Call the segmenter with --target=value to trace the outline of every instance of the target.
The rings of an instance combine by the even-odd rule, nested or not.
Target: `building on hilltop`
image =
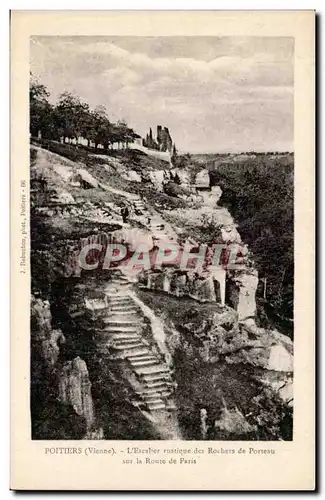
[[[162,152],[167,152],[172,153],[174,145],[168,128],[157,125],[157,136],[156,140],[153,136],[151,127],[148,135],[143,139],[142,144],[145,147],[156,150]]]

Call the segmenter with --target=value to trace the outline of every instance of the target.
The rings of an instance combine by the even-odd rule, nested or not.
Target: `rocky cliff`
[[[127,264],[140,241],[149,250],[151,259],[160,244],[177,244],[182,251],[189,246],[196,249],[203,241],[209,249],[214,242],[243,245],[235,223],[227,210],[218,206],[221,189],[199,192],[189,173],[175,169],[141,172],[125,181],[126,166],[121,158],[100,164],[92,157],[87,164],[79,164],[34,146],[31,167],[32,314],[31,333],[31,400],[33,437],[40,439],[87,438],[157,439],[202,438],[202,428],[211,439],[226,438],[242,429],[243,434],[262,433],[265,438],[277,438],[265,432],[269,421],[257,423],[263,404],[274,406],[279,427],[292,402],[292,342],[278,332],[258,328],[255,322],[255,295],[258,279],[249,251],[244,249],[239,267],[229,270],[209,261],[185,270],[174,264],[155,269],[103,268],[107,247],[112,243],[124,244],[127,249]],[[88,270],[80,267],[79,252],[89,244],[99,245],[102,250],[88,252]],[[184,204],[172,211],[161,204],[161,193],[170,205],[178,196]],[[181,193],[164,190],[170,182],[187,190]],[[122,221],[121,207],[128,207],[128,220]],[[248,417],[251,398],[255,398],[253,417]],[[184,373],[188,376],[192,386],[185,386]],[[203,427],[200,419],[203,414],[207,416]],[[238,371],[243,366],[246,379]],[[209,389],[205,395],[203,381]]]

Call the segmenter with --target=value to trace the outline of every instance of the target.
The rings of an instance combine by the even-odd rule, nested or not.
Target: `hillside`
[[[256,294],[258,278],[253,255],[246,249],[237,268],[229,270],[221,265],[212,265],[211,257],[199,265],[182,268],[177,260],[155,268],[158,249],[164,245],[176,245],[182,257],[187,245],[197,250],[203,242],[210,248],[213,243],[243,246],[239,218],[234,220],[232,208],[221,205],[224,195],[228,193],[224,174],[219,184],[214,177],[212,190],[199,192],[193,181],[201,166],[181,168],[133,150],[107,151],[102,155],[89,148],[72,146],[44,140],[31,144],[31,179],[32,351],[31,375],[32,383],[31,411],[34,439],[102,439],[292,439],[292,341],[275,328],[261,327],[256,321]],[[126,246],[125,267],[104,266],[107,251],[112,243]],[[129,268],[139,242],[148,248],[149,267]],[[89,245],[98,245],[88,253],[87,267],[81,266],[80,255]],[[202,409],[208,412],[207,434],[202,433]],[[121,210],[126,208],[128,213],[125,219]]]

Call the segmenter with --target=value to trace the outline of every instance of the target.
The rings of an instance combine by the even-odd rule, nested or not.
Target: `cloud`
[[[109,39],[85,37],[74,38],[56,37],[35,37],[31,44],[31,69],[47,85],[55,100],[63,90],[74,90],[92,106],[104,104],[113,119],[125,118],[140,134],[145,134],[149,126],[160,124],[168,126],[179,148],[183,150],[256,149],[292,149],[293,97],[293,44],[291,39],[273,38],[269,39],[193,37],[181,38],[119,38]]]

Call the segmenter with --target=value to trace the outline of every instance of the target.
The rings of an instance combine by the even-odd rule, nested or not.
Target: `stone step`
[[[120,278],[120,280],[122,283],[126,283],[133,284],[138,282],[138,278],[137,277],[133,275],[134,276],[124,276]]]
[[[113,283],[119,286],[130,285],[131,285],[134,283],[127,279],[113,278],[110,281],[110,283]]]
[[[174,391],[170,390],[167,389],[159,392],[160,396],[164,398],[168,398],[172,393]]]
[[[137,307],[133,301],[129,300],[127,301],[109,301],[107,305],[107,309],[112,310],[110,309],[119,308],[125,309],[129,308],[133,308]]]
[[[113,305],[119,306],[122,305],[129,305],[134,304],[134,301],[128,297],[124,294],[122,295],[117,297],[116,295],[114,296],[107,296],[108,300],[107,299],[107,304],[108,306]]]
[[[160,389],[152,388],[145,388],[147,389],[143,389],[136,391],[136,394],[142,397],[145,397],[147,395],[158,395],[160,393],[159,390]]]
[[[135,367],[136,371],[142,375],[162,374],[170,374],[170,372],[169,368],[165,367],[162,365],[158,363],[156,363],[156,364],[152,366],[143,367],[137,366],[139,367]]]
[[[127,338],[125,338],[115,337],[114,335],[113,340],[115,345],[132,344],[134,344],[140,342],[141,342],[142,345],[142,340],[140,336],[137,337],[135,336]]]
[[[132,301],[132,299],[129,294],[127,288],[124,283],[120,286],[118,286],[118,290],[114,289],[110,292],[106,292],[106,297],[107,297],[109,301],[124,302],[128,301]]]
[[[108,310],[109,312],[114,313],[122,313],[124,312],[126,314],[134,313],[138,313],[139,311],[139,309],[137,307],[133,306],[111,306]]]
[[[107,316],[111,316],[112,315],[112,311],[119,315],[124,315],[128,314],[130,315],[139,314],[143,317],[139,308],[135,305],[128,304],[125,306],[121,305],[123,306],[113,304],[113,305],[108,306],[107,311]],[[105,313],[101,315],[105,318]]]
[[[133,300],[132,299],[120,300],[112,300],[110,299],[107,304],[108,307],[135,307],[135,304]]]
[[[124,325],[107,325],[103,330],[103,331],[112,333],[137,333],[142,330],[141,329],[139,326],[132,325],[128,326]]]
[[[118,303],[133,302],[133,300],[130,296],[123,294],[125,295],[119,295],[114,294],[110,295],[107,295],[109,303]]]
[[[145,382],[146,384],[150,384],[150,382],[158,382],[158,381],[162,382],[167,379],[168,380],[169,379],[170,381],[170,374],[168,373],[154,373],[144,374],[140,373],[141,377]]]
[[[133,302],[133,301],[129,295],[122,294],[120,295],[116,295],[116,293],[115,293],[111,295],[106,295],[106,296],[108,299],[109,303],[113,303],[113,302],[124,304],[124,302]]]
[[[133,367],[139,367],[139,368],[148,366],[152,365],[157,364],[157,359],[153,358],[154,359],[149,359],[144,361],[142,360],[134,361],[130,361]]]
[[[148,351],[144,354],[138,354],[130,356],[130,361],[136,361],[152,359],[157,359],[156,356],[153,355],[152,352]]]
[[[159,389],[164,390],[162,389],[167,389],[167,387],[171,387],[172,385],[172,384],[171,380],[161,379],[157,379],[159,380],[145,380],[145,382],[147,387],[145,388],[154,388],[158,390]]]
[[[133,283],[131,281],[123,279],[116,278],[112,278],[110,281],[110,283],[113,283],[124,287],[126,285],[131,286]]]
[[[156,392],[148,393],[138,393],[138,395],[142,400],[147,401],[151,401],[154,399],[158,399],[158,398],[164,401],[170,397],[172,393],[171,391],[154,391]]]
[[[161,399],[163,398],[162,391],[157,391],[156,389],[156,391],[148,393],[144,393],[146,392],[139,393],[139,396],[144,399],[146,400]]]
[[[113,346],[114,344],[114,347],[118,346],[120,347],[133,345],[141,346],[142,344],[140,339],[124,339],[122,340],[114,339]]]
[[[162,410],[166,408],[164,402],[160,402],[162,403],[147,403],[147,405],[150,411],[155,410]]]
[[[169,410],[177,410],[177,407],[174,402],[170,401],[167,401],[165,404],[166,409]]]
[[[162,395],[163,393],[170,394],[173,392],[171,388],[167,388],[169,387],[164,383],[160,386],[152,387],[146,387],[142,389],[137,392],[139,395],[152,394],[157,394]]]
[[[138,342],[138,343],[119,344],[114,344],[113,348],[117,350],[122,350],[131,351],[134,349],[139,348],[143,346],[142,342]]]
[[[140,335],[139,334],[127,333],[117,333],[110,336],[114,339],[113,340],[137,339],[141,339]]]
[[[125,325],[129,326],[133,325],[140,326],[144,326],[144,322],[143,322],[142,318],[135,316],[131,319],[125,319],[122,315],[121,318],[107,317],[104,318],[103,321],[106,325],[112,325],[121,326]]]
[[[146,403],[151,405],[153,404],[157,404],[159,403],[160,404],[165,402],[159,397],[160,396],[156,397],[153,396],[149,399],[145,399],[145,401]]]
[[[104,324],[110,324],[113,322],[122,320],[131,324],[136,323],[137,321],[143,325],[145,324],[136,312],[131,313],[129,314],[122,311],[119,311],[114,313],[110,313],[102,317],[101,319]]]
[[[144,346],[142,346],[142,349],[138,349],[137,351],[134,351],[127,356],[127,359],[133,358],[139,356],[149,356],[150,354],[150,352],[148,348]]]

